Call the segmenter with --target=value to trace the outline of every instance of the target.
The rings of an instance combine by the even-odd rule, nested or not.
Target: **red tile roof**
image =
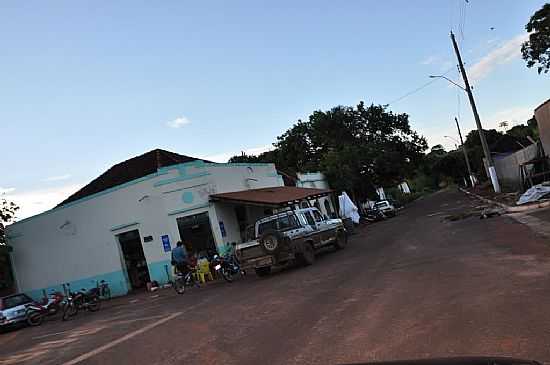
[[[59,204],[61,206],[68,203],[94,194],[148,175],[156,172],[158,168],[198,160],[197,158],[187,156],[160,149],[155,149],[139,156],[134,157],[113,166],[100,176]]]
[[[261,205],[280,206],[306,199],[312,199],[316,197],[323,196],[330,194],[333,191],[329,189],[322,189],[306,188],[286,186],[279,186],[277,187],[263,188],[224,193],[210,195],[211,201],[223,201],[244,203],[246,204]]]

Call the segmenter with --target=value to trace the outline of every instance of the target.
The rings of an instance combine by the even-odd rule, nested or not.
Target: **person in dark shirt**
[[[172,263],[175,267],[176,265],[177,270],[184,274],[187,272],[188,268],[187,254],[182,242],[178,241],[175,248],[172,251]]]

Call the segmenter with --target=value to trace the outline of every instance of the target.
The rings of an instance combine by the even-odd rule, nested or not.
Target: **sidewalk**
[[[515,205],[515,200],[510,199],[513,194],[497,194],[491,191],[486,191],[486,189],[481,189],[482,194],[478,188],[473,191],[460,188],[459,189],[464,193],[488,204],[504,209],[506,215],[518,222],[526,225],[534,232],[546,238],[550,238],[550,201],[546,200],[525,204],[519,206]]]
[[[486,189],[465,189],[459,187],[459,190],[466,194],[474,197],[486,203],[495,205],[505,209],[506,213],[516,213],[537,210],[543,208],[550,207],[550,200],[546,199],[530,203],[519,205],[515,204],[519,196],[515,193],[500,193],[498,194],[491,191],[487,191]]]

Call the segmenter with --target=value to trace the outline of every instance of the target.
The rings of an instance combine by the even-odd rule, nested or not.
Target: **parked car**
[[[396,216],[397,212],[397,210],[395,206],[387,200],[381,200],[383,201],[376,202],[374,206],[375,209],[377,209],[386,215],[391,217]]]
[[[26,322],[26,314],[27,306],[31,305],[33,301],[30,297],[25,294],[19,293],[21,294],[16,294],[7,296],[0,298],[0,328],[2,329],[20,322]]]
[[[333,246],[338,249],[345,248],[347,241],[347,234],[341,219],[326,219],[317,208],[305,208],[284,212],[266,217],[257,221],[253,227],[248,230],[251,241],[236,245],[236,255],[241,264],[241,269],[253,268],[260,277],[270,273],[272,267],[284,265],[293,260],[298,261],[304,265],[310,265],[314,263],[316,250],[328,246]]]

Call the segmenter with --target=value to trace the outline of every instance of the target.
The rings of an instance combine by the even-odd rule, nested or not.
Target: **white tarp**
[[[544,181],[544,183],[536,185],[530,188],[524,193],[520,197],[516,204],[519,205],[531,202],[534,202],[539,200],[550,193],[550,183]]]
[[[353,202],[349,197],[345,191],[337,198],[339,199],[340,217],[351,218],[354,223],[359,224],[359,218],[358,209]]]

